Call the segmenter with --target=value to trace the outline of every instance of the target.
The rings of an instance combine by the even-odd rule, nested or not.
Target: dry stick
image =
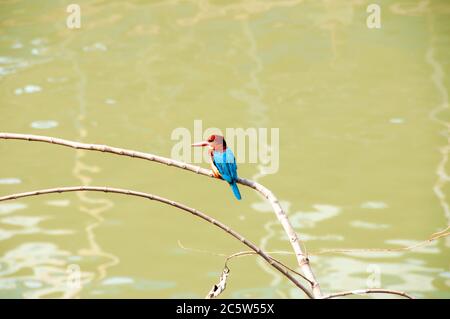
[[[241,251],[228,256],[226,259],[225,264],[226,267],[228,263],[232,258],[238,257],[241,257],[250,255],[254,255],[257,253],[253,251]],[[282,266],[289,271],[290,271],[296,274],[305,280],[312,284],[304,275],[295,270],[278,260],[271,256],[269,256],[272,260]]]
[[[43,136],[25,134],[5,133],[0,133],[0,139],[12,139],[34,141],[61,145],[77,149],[81,149],[104,152],[148,160],[191,171],[206,176],[213,177],[212,171],[201,167],[167,158],[151,154],[118,148],[105,145],[91,144],[75,142],[58,138]],[[243,178],[239,178],[237,183],[253,188],[263,195],[271,204],[276,215],[288,237],[295,254],[299,266],[305,276],[311,283],[313,294],[315,298],[320,298],[322,295],[319,284],[315,277],[306,254],[302,250],[299,239],[278,200],[269,189],[258,183]]]
[[[383,252],[396,252],[407,251],[424,246],[440,238],[450,236],[450,232],[445,232],[449,227],[441,231],[432,234],[430,238],[424,241],[420,242],[416,244],[405,247],[393,248],[378,248],[356,249],[326,249],[316,252],[309,253],[312,255],[330,254],[337,253],[360,253]]]
[[[205,214],[200,211],[177,202],[151,194],[131,190],[105,187],[87,186],[76,186],[72,187],[66,187],[46,189],[9,195],[0,197],[0,202],[10,200],[26,197],[46,194],[83,191],[92,191],[110,193],[115,193],[146,198],[152,200],[158,201],[175,207],[190,213],[218,227],[240,241],[260,256],[274,268],[280,272],[298,287],[310,298],[314,298],[310,291],[286,270],[272,259],[272,258],[254,244],[232,229],[228,226]]]
[[[201,250],[192,248],[188,248],[182,245],[181,241],[179,239],[177,243],[178,243],[179,247],[185,250],[196,252],[205,253],[217,256],[224,257],[225,257],[225,266],[227,266],[229,260],[230,260],[236,257],[242,257],[252,255],[257,255],[257,253],[253,251],[242,251],[234,253],[230,255],[225,254],[221,253],[216,253],[209,251]],[[269,255],[271,259],[291,272],[296,274],[311,284],[307,278],[304,275],[293,269],[279,260]],[[266,251],[267,254],[292,254],[292,252],[276,251]]]
[[[324,296],[322,299],[329,299],[344,296],[351,295],[372,294],[392,294],[402,296],[409,299],[415,299],[414,297],[404,292],[394,290],[382,289],[363,289],[361,290],[357,290],[340,292]]]

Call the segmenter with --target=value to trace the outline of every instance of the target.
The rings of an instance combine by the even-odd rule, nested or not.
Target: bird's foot
[[[222,179],[222,178],[220,174],[216,168],[214,166],[212,170],[213,174],[213,175],[215,178]]]

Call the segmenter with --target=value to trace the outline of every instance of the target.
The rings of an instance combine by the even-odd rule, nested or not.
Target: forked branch
[[[310,298],[315,298],[310,291],[284,268],[266,253],[253,243],[226,225],[198,210],[172,200],[151,194],[124,189],[104,187],[86,186],[75,186],[73,187],[66,187],[46,189],[9,195],[0,197],[0,202],[10,200],[26,197],[55,193],[59,193],[83,191],[89,191],[122,194],[132,196],[140,197],[160,202],[178,208],[206,221],[224,231],[241,242],[261,257],[271,266],[287,278],[298,287]]]
[[[10,139],[32,141],[49,143],[79,149],[104,152],[124,156],[143,159],[187,170],[205,176],[214,177],[211,170],[202,168],[198,166],[155,155],[147,153],[113,147],[105,145],[81,143],[62,139],[44,136],[24,134],[6,133],[0,133],[0,139]],[[293,249],[299,266],[302,272],[311,284],[312,291],[315,298],[320,298],[322,295],[319,284],[315,277],[306,254],[303,251],[299,239],[290,222],[285,212],[281,206],[278,200],[271,191],[262,185],[256,182],[242,178],[238,178],[238,183],[253,188],[265,197],[269,201],[289,240]]]

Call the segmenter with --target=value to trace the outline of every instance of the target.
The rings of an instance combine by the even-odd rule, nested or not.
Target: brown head
[[[215,135],[213,134],[205,141],[204,141],[197,143],[192,144],[192,146],[208,146],[210,150],[217,151],[225,151],[227,147],[226,142],[223,136],[219,135]]]

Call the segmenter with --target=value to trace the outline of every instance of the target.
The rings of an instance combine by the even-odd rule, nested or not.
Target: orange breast
[[[214,162],[211,162],[211,166],[213,173],[216,178],[221,178],[221,175],[217,168],[214,164]]]

